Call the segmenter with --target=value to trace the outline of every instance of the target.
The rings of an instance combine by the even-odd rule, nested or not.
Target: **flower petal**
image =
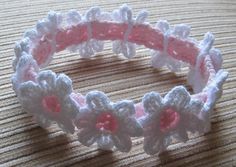
[[[169,55],[167,55],[166,58],[166,64],[167,68],[173,72],[177,72],[181,70],[181,61],[180,61],[176,59],[175,59]]]
[[[110,135],[102,134],[98,137],[97,142],[98,146],[100,149],[107,150],[111,150],[113,148],[114,144],[112,140]]]
[[[112,136],[112,139],[116,148],[120,151],[123,152],[129,152],[132,146],[132,142],[129,136],[125,134],[121,133],[117,133],[119,134]]]
[[[34,116],[34,120],[38,123],[40,127],[45,128],[49,127],[52,123],[53,122],[47,119],[43,116],[37,115],[38,116]]]
[[[35,114],[39,115],[42,114],[41,107],[41,100],[42,94],[41,90],[37,84],[31,81],[27,81],[29,82],[22,83],[19,88],[19,92],[18,94],[19,100],[22,105],[23,108],[29,113],[35,115]]]
[[[120,54],[122,51],[121,44],[122,46],[122,41],[118,40],[114,40],[116,41],[113,41],[112,46],[113,53],[118,54]]]
[[[132,43],[128,42],[122,42],[121,46],[122,50],[122,52],[121,52],[125,57],[130,59],[131,58],[135,56],[136,52],[136,45]]]
[[[70,78],[64,74],[60,74],[57,78],[56,81],[56,89],[57,93],[62,99],[66,96],[67,96],[72,93],[72,82]]]
[[[89,92],[86,96],[86,103],[87,103],[89,108],[95,111],[99,111],[97,112],[104,111],[109,111],[111,110],[110,101],[106,95],[102,92],[98,91],[93,91]]]
[[[152,155],[161,151],[161,148],[163,144],[163,138],[162,136],[154,135],[153,133],[153,135],[145,137],[144,140],[144,144],[143,148],[146,153],[150,155]]]
[[[141,24],[145,22],[148,16],[148,12],[144,10],[143,10],[138,13],[136,18],[135,19],[136,24]]]
[[[117,102],[117,103],[113,105],[114,111],[115,109],[115,114],[119,116],[121,118],[123,118],[131,116],[135,114],[135,110],[134,103],[132,101],[124,100],[123,101]]]
[[[75,130],[74,124],[73,124],[71,119],[66,116],[61,116],[61,118],[54,118],[57,120],[55,120],[60,128],[66,133],[70,133],[73,134]]]
[[[95,124],[96,114],[94,112],[90,112],[87,108],[82,108],[77,116],[75,120],[75,122],[74,122],[78,129],[79,128],[91,128],[96,125]]]
[[[66,18],[67,24],[71,26],[75,26],[80,23],[82,18],[81,17],[80,13],[75,10],[71,10],[67,13]]]
[[[158,93],[154,92],[150,92],[150,93],[145,94],[142,100],[142,101],[144,108],[145,112],[151,114],[160,112],[162,105],[162,99],[160,95]]]
[[[66,97],[68,98],[66,98],[61,102],[63,109],[62,108],[62,113],[65,114],[70,118],[75,118],[76,116],[79,112],[79,107],[73,99],[69,96]]]
[[[195,114],[199,114],[203,107],[204,103],[203,103],[199,100],[195,99],[191,99],[188,106],[187,111],[191,112]]]
[[[25,99],[26,100],[30,101],[34,99],[37,99],[42,96],[42,93],[40,87],[35,83],[31,81],[27,81],[29,82],[22,83],[19,87],[19,93],[18,95],[21,100]]]
[[[15,92],[20,84],[20,83],[25,82],[31,80],[31,81],[35,81],[37,73],[38,73],[39,69],[37,63],[32,56],[33,55],[28,54],[24,52],[23,52],[21,57],[20,58],[16,68],[16,72],[14,76],[13,74],[13,81]]]
[[[89,128],[85,128],[81,130],[78,134],[78,139],[80,143],[86,146],[91,146],[96,140],[98,136],[98,135],[96,131]]]
[[[38,78],[37,79],[40,86],[44,91],[46,93],[52,92],[55,88],[56,74],[53,72],[49,70],[45,70],[47,71],[43,71],[38,74]]]
[[[175,136],[178,140],[182,142],[186,142],[189,138],[188,139],[188,135],[184,127],[180,127],[182,128],[178,128],[176,131],[176,136]]]
[[[166,150],[167,147],[171,144],[172,140],[171,135],[167,135],[163,137],[163,140],[160,151],[161,152],[165,150]]]
[[[188,37],[190,33],[190,26],[183,24],[180,24],[176,25],[173,29],[173,35],[174,35],[180,38],[184,39],[188,38]]]
[[[159,29],[162,33],[166,33],[170,28],[170,27],[169,23],[165,20],[160,20],[156,23],[155,27]]]
[[[94,56],[94,52],[91,46],[90,41],[86,41],[88,42],[84,42],[78,46],[80,56],[83,58],[90,58],[93,54]]]
[[[182,116],[182,121],[187,130],[193,133],[197,132],[202,133],[204,133],[204,131],[206,124],[203,120],[199,119],[198,116],[192,113],[185,113],[183,117]]]
[[[154,68],[160,68],[166,65],[167,63],[167,55],[162,52],[158,51],[151,51],[151,63]]]
[[[90,41],[92,49],[96,52],[101,52],[103,50],[104,46],[104,42],[102,41],[97,40],[93,39],[90,40]]]
[[[113,51],[115,54],[119,54],[121,53],[127,58],[133,58],[131,57],[135,56],[136,52],[136,45],[132,43],[128,42],[120,41],[121,40],[117,40],[113,42]]]
[[[159,119],[156,118],[156,119],[152,116],[154,115],[146,115],[146,116],[140,119],[139,118],[139,122],[142,126],[143,130],[143,135],[145,136],[149,136],[153,134],[153,132],[158,132],[159,130]]]
[[[177,86],[171,90],[165,97],[164,100],[165,100],[165,104],[168,106],[174,107],[178,110],[177,111],[181,112],[186,106],[189,103],[190,99],[190,95],[186,89],[182,86]]]
[[[141,125],[139,123],[135,118],[127,118],[129,119],[125,119],[123,123],[124,124],[119,125],[124,127],[122,128],[124,132],[128,133],[129,136],[133,137],[137,137],[142,135],[143,133],[143,129]]]

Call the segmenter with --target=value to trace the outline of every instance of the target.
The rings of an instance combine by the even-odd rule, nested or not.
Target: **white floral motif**
[[[48,127],[52,122],[56,122],[65,132],[74,133],[74,126],[72,120],[77,113],[77,107],[75,102],[71,99],[69,95],[71,94],[72,90],[72,83],[70,79],[66,75],[62,74],[58,76],[51,71],[43,71],[39,73],[37,79],[37,83],[30,81],[22,83],[19,87],[19,91],[18,96],[19,96],[19,100],[25,110],[34,116],[34,117],[41,127]]]
[[[51,45],[52,51],[48,57],[46,61],[39,65],[40,67],[44,67],[49,64],[55,51],[55,41],[54,37],[57,31],[57,30],[60,26],[62,19],[62,15],[59,13],[57,13],[52,11],[48,13],[48,17],[45,19],[38,21],[38,22],[35,29],[31,29],[27,30],[24,34],[24,38],[20,41],[15,44],[15,48],[14,49],[15,53],[15,57],[13,61],[13,69],[16,70],[16,68],[21,56],[25,54],[30,54],[32,50],[37,44],[44,35],[48,35],[51,36],[50,39],[46,39],[48,40],[50,45]]]
[[[26,37],[27,38],[23,38],[21,41],[17,42],[16,43],[14,48],[15,56],[13,62],[12,66],[13,65],[14,72],[15,71],[16,71],[17,66],[18,62],[19,61],[21,56],[24,54],[28,54],[30,50],[30,39]]]
[[[41,36],[48,34],[54,35],[56,34],[58,30],[61,26],[63,19],[63,17],[61,13],[53,12],[55,11],[50,11],[48,14],[47,18],[39,21],[38,22],[36,26],[37,33]]]
[[[227,78],[228,76],[228,72],[227,72],[223,70],[220,70],[216,73],[214,81],[211,82],[210,85],[206,86],[203,91],[203,92],[206,91],[208,93],[209,97],[206,104],[207,106],[208,104],[209,108],[213,108],[216,101],[222,96],[223,84]]]
[[[163,99],[158,93],[153,92],[146,94],[143,99],[143,103],[144,109],[147,114],[143,120],[144,134],[144,149],[147,154],[154,154],[165,150],[168,145],[172,142],[173,137],[181,141],[186,142],[188,139],[187,131],[196,132],[203,132],[203,125],[201,120],[196,116],[202,109],[203,105],[200,101],[192,99],[189,94],[185,88],[181,86],[174,87]]]
[[[12,82],[14,91],[17,93],[18,89],[18,87],[20,84],[29,80],[34,81],[38,72],[39,72],[39,68],[36,61],[34,60],[32,56],[24,52],[23,52],[21,57],[19,58],[19,62],[17,64],[16,71],[14,75],[12,77]]]
[[[205,77],[201,75],[200,68],[201,63],[204,61],[205,57],[209,54],[211,59],[213,60],[214,64],[216,64],[216,67],[213,68],[219,69],[220,68],[222,64],[222,60],[220,52],[212,47],[214,40],[214,35],[211,33],[209,32],[204,35],[204,39],[199,43],[200,52],[196,60],[196,64],[194,67],[190,66],[190,69],[188,75],[187,81],[192,87],[194,91],[194,93],[198,93],[202,91],[202,90],[205,86],[206,82],[207,82],[208,78],[203,78]],[[195,81],[197,80],[198,82]]]
[[[218,99],[222,96],[223,88],[223,84],[227,78],[229,73],[224,70],[219,70],[216,74],[214,80],[208,85],[204,88],[202,92],[205,92],[207,95],[207,99],[204,105],[204,109],[201,111],[200,116],[204,122],[205,127],[204,132],[208,132],[210,130],[211,126],[210,117],[213,111],[214,106]]]
[[[50,11],[47,16],[47,18],[40,20],[37,23],[35,29],[27,30],[24,35],[25,38],[29,38],[32,46],[30,46],[30,49],[34,50],[34,48],[37,48],[37,44],[38,46],[41,42],[41,46],[43,50],[46,50],[50,48],[50,53],[47,54],[50,54],[46,56],[42,62],[39,62],[36,57],[34,58],[38,61],[38,65],[42,68],[42,67],[46,67],[51,61],[56,50],[56,42],[55,37],[58,31],[62,26],[63,17],[61,13],[53,12],[55,11]]]
[[[74,10],[71,10],[67,13],[66,18],[67,24],[70,26],[75,26],[79,24],[81,22],[82,18],[82,17],[79,12],[73,9]]]
[[[119,10],[116,10],[114,11],[112,16],[114,21],[128,23],[128,27],[125,33],[124,34],[124,40],[117,40],[113,42],[113,51],[115,54],[119,54],[121,53],[127,58],[132,58],[136,53],[136,45],[132,43],[127,41],[128,35],[129,35],[133,25],[136,24],[143,24],[145,21],[148,15],[149,14],[145,11],[142,11],[138,13],[137,17],[134,19],[132,17],[132,10],[126,5],[122,5]]]
[[[71,25],[75,25],[81,22],[81,23],[84,22],[87,24],[88,36],[88,41],[81,43],[79,46],[77,45],[70,46],[68,49],[73,52],[79,51],[81,57],[85,58],[89,58],[97,52],[101,52],[103,49],[104,43],[105,42],[90,38],[92,37],[92,33],[91,24],[90,22],[95,21],[106,21],[111,20],[111,18],[110,14],[106,12],[102,12],[99,7],[91,7],[87,12],[84,17],[81,17],[79,13],[73,10],[68,13],[68,23]]]
[[[156,68],[160,68],[166,65],[172,72],[180,71],[181,66],[182,62],[179,60],[175,59],[167,53],[168,37],[168,36],[172,34],[179,38],[184,39],[188,38],[189,33],[190,31],[190,27],[184,24],[176,25],[173,30],[170,27],[168,22],[164,20],[160,20],[156,25],[156,29],[157,27],[164,35],[164,48],[162,52],[161,51],[157,51],[155,50],[151,52],[152,59],[151,60],[152,66]]]
[[[80,112],[77,117],[75,121],[75,125],[80,129],[78,136],[79,141],[85,146],[89,146],[96,142],[99,148],[107,150],[112,149],[114,145],[118,150],[123,152],[127,152],[131,149],[132,143],[130,137],[138,136],[142,136],[142,128],[135,118],[134,119],[135,110],[133,102],[125,100],[121,101],[117,103],[111,103],[107,96],[103,93],[98,91],[92,91],[87,94],[86,99],[87,106],[80,109]]]

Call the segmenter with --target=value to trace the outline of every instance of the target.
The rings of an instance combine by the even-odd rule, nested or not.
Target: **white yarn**
[[[51,37],[49,38],[45,38],[50,42],[51,52],[48,57],[46,61],[41,64],[40,63],[40,67],[46,67],[51,61],[54,54],[56,50],[56,42],[55,38],[58,31],[62,26],[63,18],[61,13],[58,13],[54,11],[50,11],[48,14],[47,18],[39,21],[38,22],[36,26],[36,28],[38,39],[40,39],[45,35],[50,34]]]
[[[89,9],[85,15],[85,19],[87,23],[87,25],[88,39],[90,40],[92,36],[92,32],[91,23],[89,22],[97,20],[99,15],[101,14],[100,8],[96,7],[93,7]]]
[[[127,58],[131,58],[135,56],[136,52],[136,45],[132,43],[128,42],[128,37],[130,34],[132,30],[132,27],[136,24],[143,24],[145,21],[148,15],[148,12],[143,10],[144,11],[139,12],[136,18],[133,19],[132,13],[132,9],[127,6],[128,5],[122,5],[119,10],[115,10],[112,14],[112,17],[114,21],[117,21],[123,23],[127,23],[128,25],[127,29],[124,33],[124,37],[123,40],[118,40],[113,42],[113,52],[116,54],[122,54]]]
[[[213,48],[212,48],[209,53],[211,59],[214,65],[215,70],[218,71],[220,69],[221,69],[223,61],[222,54],[221,56],[221,51],[219,49]]]
[[[204,87],[206,83],[206,79],[201,77],[200,70],[200,64],[205,58],[205,56],[209,54],[211,50],[214,41],[214,37],[212,33],[210,32],[209,32],[204,35],[204,39],[201,41],[199,45],[200,51],[199,55],[197,56],[196,63],[195,67],[190,67],[190,68],[187,80],[188,84],[192,86],[194,93],[197,93],[201,92]],[[214,52],[213,50],[212,54]],[[195,81],[197,80],[198,82]]]
[[[20,42],[16,42],[14,49],[15,55],[14,59],[13,60],[13,65],[12,63],[14,71],[16,71],[17,64],[21,56],[25,53],[27,53],[28,54],[30,50],[30,39],[26,37],[27,38],[23,38]]]
[[[214,79],[210,84],[211,85],[206,86],[203,90],[203,92],[207,92],[208,96],[209,96],[206,103],[205,102],[205,107],[211,109],[207,111],[211,112],[216,102],[222,95],[222,88],[223,84],[227,78],[228,76],[228,72],[227,72],[223,70],[219,70],[216,74],[215,78]]]
[[[51,45],[52,51],[52,52],[45,63],[42,64],[41,67],[44,67],[49,64],[55,51],[56,47],[55,36],[57,32],[58,29],[60,28],[62,20],[62,15],[59,13],[55,13],[57,12],[50,11],[47,18],[39,21],[38,22],[36,26],[36,29],[27,30],[24,35],[24,38],[19,42],[15,44],[15,49],[14,47],[15,53],[15,57],[13,61],[13,69],[16,70],[16,67],[19,60],[23,52],[29,53],[30,51],[29,49],[33,47],[33,46],[30,45],[35,45],[42,37],[43,35],[50,34],[52,35],[52,39],[49,40]]]
[[[172,57],[167,53],[168,43],[168,39],[171,34],[176,35],[182,38],[183,37],[187,37],[187,35],[186,34],[190,33],[184,31],[189,31],[187,27],[186,29],[187,26],[183,25],[179,25],[174,27],[174,30],[171,29],[168,22],[165,20],[161,20],[156,24],[156,28],[160,30],[163,34],[164,35],[163,46],[163,51],[159,51],[153,50],[151,52],[152,59],[151,57],[151,63],[154,68],[160,68],[164,66],[166,66],[173,72],[181,71],[180,70],[182,62],[179,60],[175,59]]]
[[[84,58],[89,58],[97,52],[101,52],[103,49],[104,43],[105,42],[94,39],[92,39],[92,33],[91,22],[94,21],[106,21],[111,20],[111,18],[110,14],[106,12],[102,12],[100,8],[98,7],[92,7],[86,12],[85,16],[79,16],[78,12],[74,11],[72,11],[68,14],[69,16],[68,17],[69,21],[68,24],[71,25],[70,20],[76,18],[74,21],[73,25],[76,25],[80,23],[85,23],[87,26],[88,37],[88,41],[84,42],[81,44],[68,47],[68,51],[69,49],[72,53],[73,52],[79,51],[81,57]]]
[[[31,81],[25,82],[19,85],[18,92],[18,97],[24,109],[35,117],[39,124],[43,126],[50,125],[50,122],[56,122],[65,132],[74,133],[74,126],[72,120],[78,112],[78,107],[73,100],[69,96],[72,92],[72,82],[69,77],[63,74],[56,76],[55,72],[49,71],[43,71],[38,74],[37,83]],[[42,99],[49,95],[53,95],[57,97],[60,102],[60,106],[61,110],[57,113],[48,111],[46,111],[42,105]]]
[[[127,42],[128,36],[130,33],[132,29],[133,25],[132,12],[131,7],[130,9],[127,5],[123,5],[120,10],[121,17],[123,22],[127,23],[128,25],[128,27],[125,33],[124,34],[124,42]]]
[[[168,45],[168,40],[170,33],[170,29],[166,29],[166,30],[167,31],[163,32],[164,36],[163,43],[164,48],[163,49],[163,55],[164,53],[167,57],[168,55],[167,51]],[[162,22],[157,23],[159,24]],[[165,24],[168,25],[168,23]],[[160,27],[160,25],[157,26]]]
[[[200,52],[198,56],[196,61],[196,65],[195,67],[199,69],[200,65],[200,63],[202,60],[202,58],[203,60],[208,53],[209,55],[209,52],[211,49],[213,45],[214,41],[214,35],[210,32],[208,32],[204,35],[204,39],[199,43]]]
[[[202,91],[207,93],[207,100],[204,105],[204,106],[199,115],[199,116],[204,122],[205,127],[204,131],[205,133],[210,131],[211,127],[211,123],[210,119],[213,112],[213,109],[215,105],[217,100],[222,96],[223,88],[223,84],[227,78],[229,73],[224,70],[219,70],[216,75],[213,82],[209,85],[204,88]]]
[[[182,86],[177,86],[167,93],[163,99],[159,93],[153,92],[145,94],[142,100],[143,105],[144,109],[147,114],[142,120],[144,128],[147,126],[149,129],[148,133],[144,136],[144,149],[147,154],[154,154],[159,152],[165,150],[167,146],[171,143],[174,138],[180,141],[185,142],[188,140],[188,136],[187,132],[197,132],[202,133],[204,126],[200,120],[197,115],[201,110],[204,104],[198,100],[192,99],[190,95],[186,89]],[[181,122],[173,129],[166,133],[162,133],[160,129],[160,118],[163,112],[168,108],[172,109],[179,114]]]
[[[115,146],[119,151],[126,152],[130,151],[131,147],[131,141],[130,137],[138,136],[142,136],[142,127],[137,121],[134,116],[135,112],[134,103],[131,101],[124,100],[116,103],[112,103],[109,99],[103,92],[97,91],[90,91],[86,96],[86,101],[87,105],[83,108],[80,109],[80,112],[76,118],[75,124],[80,130],[78,136],[79,141],[84,145],[89,146],[96,142],[99,148],[107,150],[111,150]],[[118,125],[118,129],[113,133],[103,128],[97,129],[96,126],[96,118],[104,113],[108,113],[112,115],[116,121]],[[87,122],[87,124],[80,128],[80,122]]]
[[[25,38],[29,38],[32,44],[38,41],[40,37],[37,31],[35,30],[37,29],[32,28],[34,29],[29,29],[25,31],[27,32],[25,32],[23,37]]]
[[[21,58],[20,56],[19,61],[16,68],[16,72],[12,77],[13,90],[14,90],[17,95],[18,93],[18,87],[19,87],[21,83],[25,82],[26,81],[22,80],[23,76],[25,75],[26,69],[30,67],[34,68],[35,72],[37,73],[39,70],[39,68],[36,61],[33,58],[33,57],[25,52],[23,52]]]
[[[75,26],[79,24],[81,22],[82,18],[82,17],[78,11],[74,10],[70,10],[66,15],[66,19],[68,27],[69,26]]]
[[[55,35],[57,31],[61,25],[63,18],[61,13],[58,13],[54,11],[50,11],[48,14],[47,18],[39,21],[38,22],[36,26],[37,31],[41,36],[46,34],[50,34]]]
[[[185,24],[179,24],[175,26],[172,33],[174,35],[177,37],[181,38],[182,39],[186,39],[188,38],[190,33],[191,27]]]

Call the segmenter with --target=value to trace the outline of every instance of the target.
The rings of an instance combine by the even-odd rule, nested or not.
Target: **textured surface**
[[[216,38],[215,47],[221,49],[224,60],[223,67],[230,72],[229,77],[224,87],[224,95],[218,102],[215,109],[215,113],[212,118],[212,131],[204,136],[192,136],[190,141],[184,144],[178,143],[171,145],[166,152],[158,156],[149,156],[143,152],[143,139],[139,138],[133,139],[133,147],[130,153],[110,152],[99,151],[95,146],[88,148],[80,145],[75,135],[66,135],[54,126],[44,131],[33,123],[31,117],[22,110],[11,87],[10,80],[12,73],[11,64],[14,42],[20,39],[25,30],[34,26],[37,20],[44,18],[49,10],[64,11],[74,8],[82,13],[91,6],[98,5],[108,11],[118,8],[124,2],[118,1],[109,2],[105,1],[85,1],[39,0],[35,1],[1,0],[0,5],[0,166],[49,166],[124,166],[128,165],[133,166],[232,166],[236,166],[236,100],[235,96],[236,90],[236,70],[235,66],[236,44],[236,2],[232,0],[202,0],[197,2],[192,0],[160,1],[129,1],[128,5],[132,7],[135,13],[144,8],[148,10],[150,14],[148,21],[154,24],[159,19],[167,19],[171,24],[184,23],[191,25],[192,29],[191,35],[198,40],[202,39],[205,32],[212,31]],[[77,92],[86,93],[91,90],[96,89],[106,92],[113,101],[124,99],[131,99],[139,102],[144,93],[153,90],[159,91],[163,95],[175,85],[186,84],[186,77],[187,67],[182,72],[175,74],[166,69],[154,70],[150,65],[150,55],[145,48],[140,47],[136,57],[129,61],[112,54],[111,45],[107,44],[104,51],[94,58],[88,61],[80,60],[78,54],[63,51],[58,54],[48,68],[58,73],[67,73],[73,81],[74,88]]]

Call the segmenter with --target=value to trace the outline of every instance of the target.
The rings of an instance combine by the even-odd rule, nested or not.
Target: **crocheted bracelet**
[[[134,19],[131,10],[126,4],[111,13],[103,12],[97,7],[90,8],[83,17],[74,9],[63,15],[55,12],[49,12],[47,18],[37,22],[36,28],[26,31],[23,37],[15,46],[15,58],[13,62],[14,74],[12,78],[13,87],[23,108],[32,115],[39,125],[45,128],[52,123],[57,123],[62,130],[69,133],[78,132],[78,139],[85,147],[96,143],[100,149],[110,150],[116,147],[119,151],[126,152],[130,151],[132,145],[131,137],[144,136],[144,151],[148,154],[154,154],[165,150],[171,144],[173,139],[184,142],[188,141],[188,132],[201,134],[210,130],[210,118],[215,104],[222,94],[222,86],[229,74],[221,68],[222,60],[220,51],[212,47],[214,39],[212,33],[206,33],[203,40],[199,42],[189,37],[190,27],[183,24],[170,27],[167,21],[159,21],[154,28],[146,20],[148,13],[142,10]],[[176,86],[162,98],[158,92],[151,92],[144,95],[141,102],[136,104],[129,100],[124,100],[114,103],[102,92],[94,90],[89,92],[85,95],[73,92],[71,79],[64,74],[57,75],[49,70],[40,70],[51,62],[54,53],[67,49],[74,52],[79,51],[81,58],[89,58],[97,52],[103,51],[103,40],[113,40],[113,53],[122,54],[129,59],[135,55],[135,47],[139,44],[151,49],[151,62],[153,67],[159,68],[165,65],[174,72],[180,69],[182,63],[188,64],[190,68],[188,80],[194,91],[193,96],[182,86]]]

